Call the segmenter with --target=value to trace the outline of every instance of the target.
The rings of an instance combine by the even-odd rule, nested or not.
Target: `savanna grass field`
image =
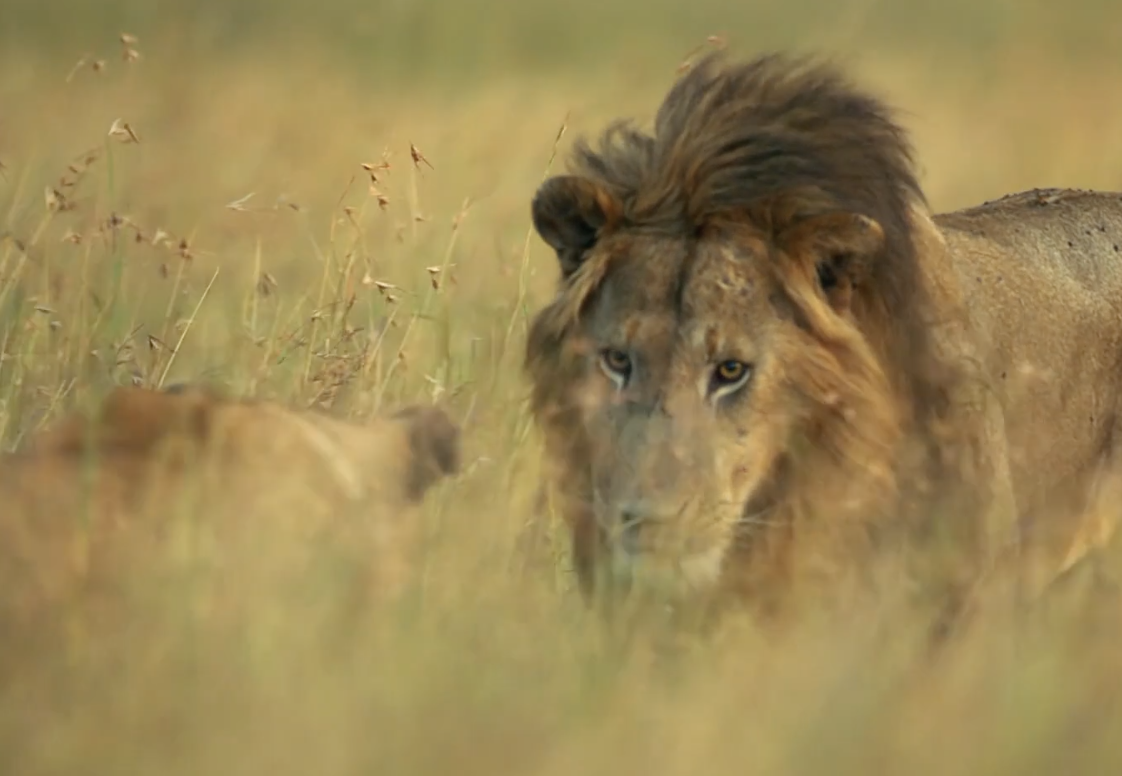
[[[423,506],[425,549],[409,592],[392,608],[373,610],[356,591],[354,563],[325,549],[288,585],[239,587],[236,570],[218,568],[205,524],[170,532],[118,586],[75,595],[0,631],[0,774],[815,774],[1109,774],[1122,772],[1121,634],[1107,617],[1089,619],[1078,587],[1025,628],[998,623],[976,629],[935,660],[923,656],[921,623],[898,612],[815,620],[775,638],[745,625],[666,659],[654,648],[612,637],[582,606],[568,571],[565,538],[535,501],[541,461],[521,367],[528,320],[555,288],[556,257],[530,229],[529,200],[546,174],[561,171],[570,142],[620,116],[649,120],[682,63],[717,45],[744,57],[766,49],[827,53],[902,112],[932,206],[942,211],[1035,186],[1122,189],[1122,5],[1101,0],[922,0],[647,1],[263,0],[100,0],[0,0],[0,439],[7,450],[50,421],[119,385],[193,382],[360,418],[408,402],[438,402],[463,426],[463,470],[431,491]],[[83,562],[80,525],[49,565],[24,570],[45,584]],[[257,553],[270,553],[270,526],[262,526]],[[0,553],[19,551],[7,535]]]

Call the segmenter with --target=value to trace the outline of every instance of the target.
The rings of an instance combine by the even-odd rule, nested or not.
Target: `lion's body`
[[[1122,408],[1122,193],[1046,190],[1014,194],[989,203],[935,216],[973,325],[972,347],[980,360],[983,376],[1000,403],[1005,438],[991,440],[992,447],[1007,458],[1011,483],[1025,542],[1049,544],[1048,552],[1060,552],[1079,527],[1072,514],[1081,511],[1122,441],[1115,432]]]
[[[438,409],[411,408],[361,424],[265,401],[242,401],[191,388],[177,393],[117,388],[90,414],[76,412],[30,438],[21,448],[0,458],[0,502],[3,506],[0,576],[7,605],[38,612],[47,601],[62,601],[95,578],[115,575],[143,559],[153,546],[173,547],[177,537],[194,536],[187,542],[222,547],[246,571],[260,560],[283,566],[320,539],[345,536],[369,552],[371,575],[387,586],[399,582],[413,552],[415,521],[409,516],[432,484],[458,467],[458,428]]]
[[[832,69],[771,56],[727,67],[715,56],[690,70],[666,96],[650,135],[623,123],[609,129],[596,149],[582,142],[574,155],[574,174],[547,180],[532,203],[535,228],[558,253],[563,277],[557,297],[533,320],[526,355],[535,411],[553,468],[551,483],[573,535],[574,559],[586,594],[605,570],[689,590],[722,591],[766,607],[805,580],[826,581],[817,590],[837,589],[844,571],[864,572],[878,549],[915,547],[913,571],[954,611],[993,567],[1033,543],[1058,564],[1079,530],[1076,515],[1113,460],[1116,420],[1122,407],[1122,195],[1058,190],[1028,192],[952,213],[932,214],[914,174],[907,138],[882,104],[851,86]]]

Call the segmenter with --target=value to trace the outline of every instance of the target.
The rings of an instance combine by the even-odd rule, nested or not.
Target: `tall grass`
[[[588,618],[573,593],[560,532],[531,530],[539,455],[519,369],[526,322],[553,289],[554,259],[528,229],[529,197],[573,137],[619,115],[649,117],[682,56],[708,34],[724,33],[735,48],[820,43],[845,54],[856,75],[904,109],[934,206],[946,208],[1037,184],[1117,188],[1122,171],[1122,105],[1111,98],[1121,69],[1111,37],[1121,14],[1111,5],[1084,3],[1060,18],[1043,4],[749,4],[592,4],[547,8],[498,1],[477,9],[445,3],[198,4],[194,15],[168,4],[62,4],[73,16],[12,0],[0,14],[0,155],[0,437],[10,447],[44,423],[116,385],[198,381],[359,417],[407,401],[440,401],[464,424],[466,470],[431,494],[424,509],[429,546],[414,588],[395,609],[374,612],[356,603],[354,557],[329,547],[290,586],[266,591],[215,571],[214,557],[158,545],[121,588],[90,590],[1,636],[0,755],[4,773],[444,773],[1107,774],[1122,764],[1116,623],[1083,616],[1080,586],[1029,628],[986,627],[934,664],[918,656],[922,621],[887,609],[841,623],[824,616],[775,641],[746,624],[668,660],[641,640],[622,651]],[[259,553],[270,553],[270,526],[262,526]]]

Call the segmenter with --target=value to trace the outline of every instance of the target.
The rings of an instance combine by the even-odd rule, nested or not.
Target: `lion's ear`
[[[458,473],[461,467],[462,447],[460,426],[443,410],[433,406],[410,405],[396,412],[393,417],[407,423],[410,454],[406,490],[410,499],[420,501],[431,487],[444,477]]]
[[[533,226],[542,239],[557,252],[563,277],[567,277],[577,270],[586,257],[587,253],[607,230],[618,222],[622,209],[618,199],[602,186],[587,178],[571,175],[560,175],[546,180],[535,194],[531,206]]]
[[[885,241],[884,228],[874,219],[854,212],[831,212],[806,218],[783,231],[778,238],[779,247],[793,260],[811,263],[820,288],[833,308],[839,312],[847,311],[852,301],[853,291],[865,281],[871,272],[874,262],[883,249]]]

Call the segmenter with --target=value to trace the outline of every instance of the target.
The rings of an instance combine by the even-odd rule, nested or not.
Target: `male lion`
[[[608,580],[678,593],[708,592],[769,607],[804,581],[833,589],[847,569],[861,576],[873,549],[914,547],[913,581],[954,607],[1010,548],[1035,543],[1061,554],[1092,483],[1114,456],[1122,371],[1122,195],[1064,190],[1033,191],[952,213],[932,215],[916,177],[909,140],[888,109],[826,64],[774,54],[731,65],[716,53],[692,67],[667,93],[649,134],[624,121],[611,125],[595,145],[580,140],[572,154],[571,173],[549,178],[532,199],[535,231],[556,251],[562,274],[558,293],[532,322],[524,363],[532,384],[532,411],[545,436],[552,492],[571,531],[574,563],[585,596]]]
[[[259,572],[266,563],[283,571],[317,540],[339,535],[369,551],[372,578],[388,591],[408,569],[415,529],[409,514],[438,480],[459,470],[460,430],[439,408],[413,406],[360,425],[315,411],[294,409],[275,402],[239,400],[191,386],[163,391],[118,387],[90,413],[75,412],[31,438],[16,452],[0,457],[0,529],[4,533],[0,558],[0,583],[6,614],[35,613],[52,603],[65,603],[72,592],[130,565],[156,545],[175,544],[176,532],[189,532],[233,558],[233,564]]]

